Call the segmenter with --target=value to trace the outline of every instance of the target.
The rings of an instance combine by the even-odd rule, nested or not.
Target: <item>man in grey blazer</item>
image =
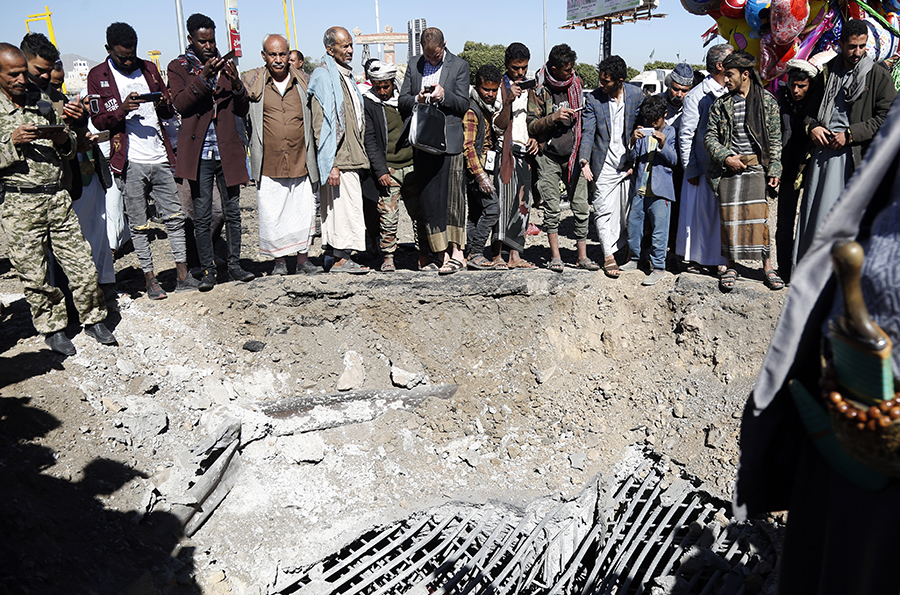
[[[466,268],[462,250],[465,243],[465,193],[462,118],[469,106],[469,65],[465,60],[447,51],[442,32],[436,28],[428,28],[422,34],[423,53],[412,59],[400,91],[399,102],[401,111],[411,111],[416,104],[435,104],[445,116],[446,153],[441,155],[435,155],[419,150],[415,150],[413,182],[405,185],[403,194],[416,225],[420,270],[437,270],[437,266],[430,262],[429,251],[442,254],[440,272],[448,274]]]

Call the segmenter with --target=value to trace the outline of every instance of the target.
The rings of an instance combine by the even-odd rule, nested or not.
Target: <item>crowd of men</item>
[[[667,269],[718,272],[720,290],[731,291],[737,278],[736,260],[759,260],[767,287],[781,290],[882,122],[896,94],[889,74],[865,53],[868,30],[862,21],[850,21],[842,28],[839,53],[821,67],[793,60],[777,98],[763,87],[752,55],[718,44],[707,52],[705,77],[683,62],[675,67],[662,94],[647,96],[626,81],[627,65],[618,55],[600,61],[598,88],[586,93],[574,68],[578,56],[567,44],[559,44],[529,80],[530,51],[520,42],[506,47],[504,72],[490,64],[478,69],[472,86],[468,62],[448,51],[441,30],[431,27],[421,34],[422,54],[413,58],[401,83],[395,65],[374,60],[366,62],[366,83],[358,86],[352,74],[353,38],[345,28],[333,27],[324,33],[325,55],[309,77],[302,69],[304,58],[281,34],[266,35],[262,44],[263,66],[240,75],[232,59],[217,49],[214,21],[197,13],[187,20],[188,49],[168,65],[167,84],[154,63],[137,58],[137,32],[127,23],[113,23],[106,29],[108,60],[90,70],[86,93],[70,102],[53,84],[60,52],[41,34],[28,34],[19,47],[0,43],[0,178],[5,196],[0,215],[12,262],[23,279],[35,326],[52,350],[69,355],[76,351],[66,334],[66,305],[50,262],[60,263],[85,331],[103,344],[116,341],[105,325],[105,292],[114,281],[110,251],[121,242],[101,222],[109,213],[110,192],[122,206],[150,300],[167,297],[157,280],[151,247],[151,209],[164,226],[176,269],[175,292],[213,289],[219,277],[212,240],[220,219],[227,252],[227,275],[235,281],[251,281],[256,275],[241,268],[240,188],[253,180],[258,192],[259,252],[274,259],[272,274],[324,272],[306,257],[319,222],[328,272],[364,274],[370,270],[359,258],[368,248],[379,255],[381,272],[394,272],[400,198],[414,223],[419,271],[536,269],[524,256],[532,206],[541,205],[550,251],[547,269],[564,272],[559,236],[564,202],[571,210],[576,253],[571,266],[616,278],[623,272],[644,270],[643,286],[658,283]],[[428,150],[410,140],[410,128],[435,109],[443,116],[442,151]],[[770,257],[769,203],[777,194],[776,269]],[[596,263],[586,254],[592,211],[603,264]],[[188,268],[188,246],[194,243],[201,269],[195,277]]]

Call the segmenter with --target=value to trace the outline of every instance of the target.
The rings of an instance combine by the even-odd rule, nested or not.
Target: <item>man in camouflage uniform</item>
[[[64,332],[68,320],[62,292],[49,284],[47,257],[51,246],[70,282],[74,303],[86,333],[105,345],[115,343],[115,338],[103,323],[107,314],[89,247],[82,234],[68,192],[61,187],[63,161],[75,153],[75,135],[61,121],[49,100],[38,88],[26,82],[27,62],[19,48],[0,42],[0,177],[4,199],[0,208],[0,226],[7,237],[10,259],[23,280],[25,296],[30,305],[35,329],[45,335],[45,341],[53,351],[72,356],[76,350]],[[37,126],[62,125],[62,131],[41,131]]]

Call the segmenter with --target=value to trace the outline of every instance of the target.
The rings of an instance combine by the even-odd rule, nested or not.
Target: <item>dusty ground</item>
[[[713,277],[670,274],[654,288],[640,287],[641,272],[625,274],[617,281],[569,268],[561,275],[547,271],[465,272],[446,277],[404,270],[391,274],[267,277],[271,264],[256,257],[255,193],[243,192],[245,267],[263,276],[249,284],[222,283],[209,293],[171,294],[167,301],[151,302],[143,294],[135,256],[127,253],[116,262],[120,289],[127,291],[112,315],[118,347],[102,347],[80,332],[73,337],[79,354],[67,359],[50,353],[32,327],[19,282],[0,242],[0,497],[6,505],[0,521],[0,591],[14,593],[120,593],[247,593],[270,593],[285,574],[334,552],[367,528],[449,500],[482,502],[491,499],[522,505],[542,495],[574,496],[594,476],[608,471],[628,444],[645,443],[703,482],[711,493],[728,501],[736,464],[740,414],[786,296],[763,288],[760,269],[749,264],[731,295],[719,294]],[[294,435],[259,409],[267,401],[335,392],[348,351],[359,355],[365,375],[358,388],[391,388],[391,365],[425,376],[424,384],[453,383],[460,387],[451,399],[430,398],[416,408],[394,409],[374,420]],[[241,421],[241,471],[230,494],[191,538],[175,536],[162,487],[185,450],[201,442],[229,417]],[[174,270],[162,230],[154,246],[163,287],[174,285]],[[525,256],[543,265],[548,260],[544,234],[530,239]],[[403,249],[397,263],[411,269],[415,255]],[[265,343],[259,352],[242,349],[248,339]],[[564,241],[564,259],[574,257],[574,243]],[[412,241],[405,221],[400,241]],[[588,255],[601,258],[592,239]]]

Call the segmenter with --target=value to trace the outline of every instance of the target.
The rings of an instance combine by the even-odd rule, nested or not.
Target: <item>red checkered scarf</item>
[[[567,90],[569,106],[573,109],[581,107],[583,103],[583,91],[581,79],[574,73],[567,81],[558,81],[551,76],[547,64],[538,71],[536,77],[539,85],[545,85],[554,91],[559,92]],[[568,163],[569,179],[572,179],[582,135],[582,110],[574,114],[574,147]]]

